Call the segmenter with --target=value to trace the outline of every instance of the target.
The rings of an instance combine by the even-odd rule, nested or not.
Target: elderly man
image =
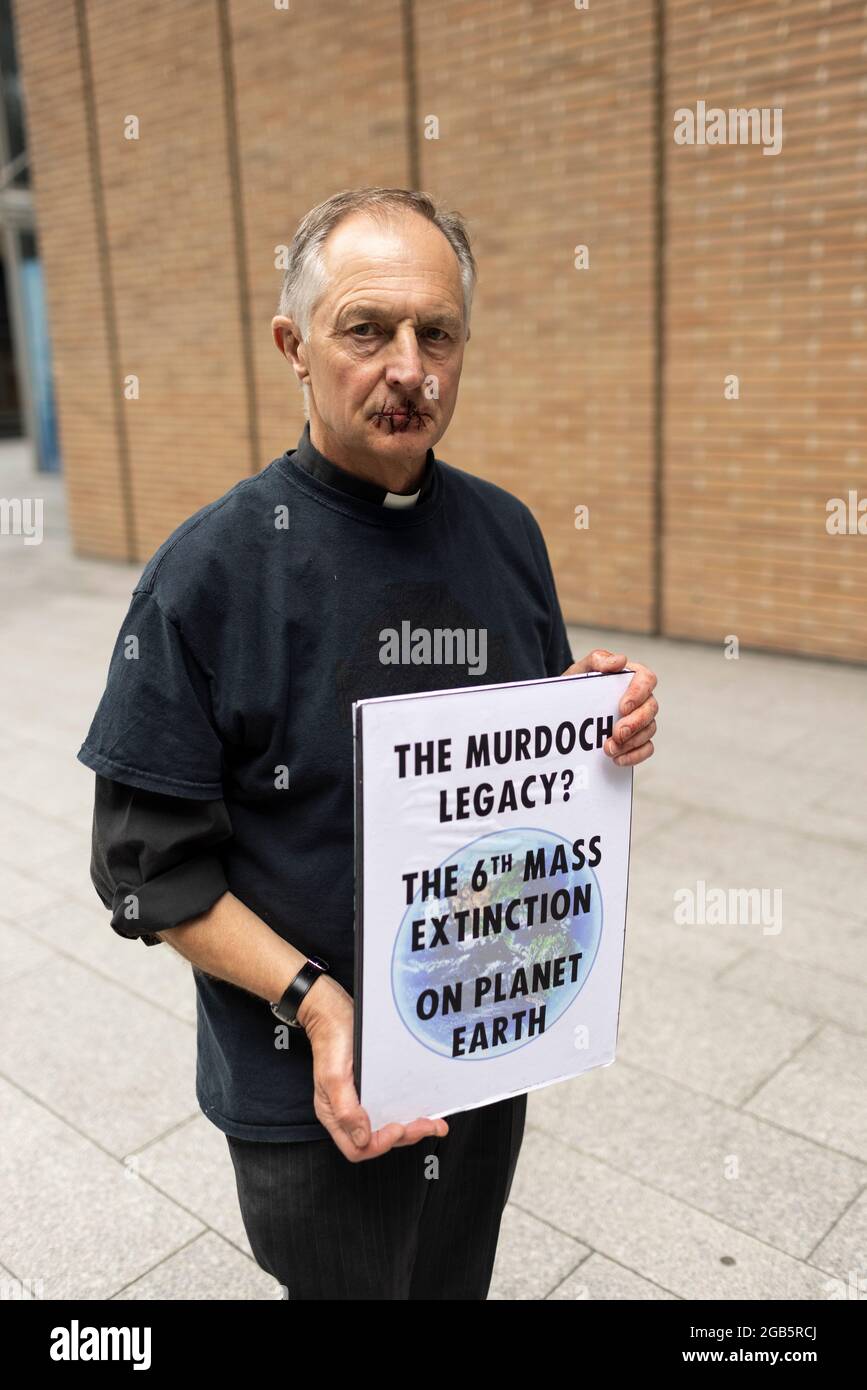
[[[257,1261],[296,1299],[485,1299],[524,1127],[526,1094],[448,1117],[371,1128],[354,1086],[352,1065],[354,916],[352,701],[366,697],[479,683],[479,667],[461,663],[428,665],[382,657],[382,632],[439,628],[485,634],[486,682],[622,669],[628,658],[598,650],[573,663],[544,541],[530,510],[507,491],[439,460],[434,451],[454,412],[477,270],[463,221],[423,194],[400,189],[361,189],[338,194],[306,214],[293,239],[272,336],[303,388],[306,420],[298,445],[180,524],[149,560],[135,589],[112,657],[106,690],[78,757],[96,773],[92,878],[120,936],[172,944],[192,964],[197,994],[197,1099],[204,1114],[227,1135],[245,1227]],[[638,764],[653,752],[655,674],[633,661],[635,671],[606,751],[620,764]]]

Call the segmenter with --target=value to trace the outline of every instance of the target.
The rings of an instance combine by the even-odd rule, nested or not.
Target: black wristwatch
[[[297,1012],[308,991],[319,977],[330,970],[329,964],[322,957],[310,956],[305,964],[291,982],[278,1002],[270,1004],[270,1008],[277,1018],[291,1026],[299,1028],[303,1026],[297,1021]]]

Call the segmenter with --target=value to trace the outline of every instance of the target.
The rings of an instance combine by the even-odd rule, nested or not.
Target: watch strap
[[[329,966],[317,956],[307,960],[290,983],[278,1002],[271,1004],[271,1011],[282,1021],[293,1027],[301,1027],[297,1020],[297,1012],[302,1002],[312,985],[323,974],[328,972]]]

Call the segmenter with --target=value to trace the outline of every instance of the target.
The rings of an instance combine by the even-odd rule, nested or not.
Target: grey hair
[[[289,247],[288,264],[283,280],[277,313],[292,318],[299,328],[303,340],[308,339],[314,310],[327,286],[328,280],[322,254],[323,244],[337,224],[352,213],[364,212],[386,224],[396,212],[403,210],[416,212],[437,226],[449,242],[457,257],[463,290],[464,326],[469,340],[472,302],[478,272],[465,221],[459,213],[451,211],[429,194],[414,190],[373,186],[364,188],[343,190],[311,209],[300,222]],[[308,387],[304,384],[304,414],[309,417]]]

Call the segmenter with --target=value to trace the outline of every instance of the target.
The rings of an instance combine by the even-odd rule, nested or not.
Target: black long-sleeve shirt
[[[156,931],[172,927],[207,911],[229,888],[217,847],[232,835],[229,813],[224,800],[199,801],[147,791],[95,774],[91,878],[104,905],[112,910],[111,927],[122,937],[141,939],[148,946],[162,943]]]
[[[106,689],[78,757],[97,774],[91,876],[118,934],[157,944],[156,933],[206,911],[228,889],[303,953],[323,955],[348,993],[354,986],[353,701],[376,696],[560,675],[573,660],[542,534],[528,507],[503,489],[427,455],[423,485],[415,500],[394,497],[338,468],[314,449],[307,425],[297,446],[180,524],[145,566],[115,644]],[[265,1001],[193,968],[197,995],[197,1098],[204,1113],[225,1133],[272,1141],[328,1137],[313,1110],[312,1053],[304,1030],[292,1030],[291,1047],[276,1046],[275,1021]],[[487,666],[484,674],[460,664],[382,664],[381,633],[409,622],[413,628],[477,629],[486,633]]]

